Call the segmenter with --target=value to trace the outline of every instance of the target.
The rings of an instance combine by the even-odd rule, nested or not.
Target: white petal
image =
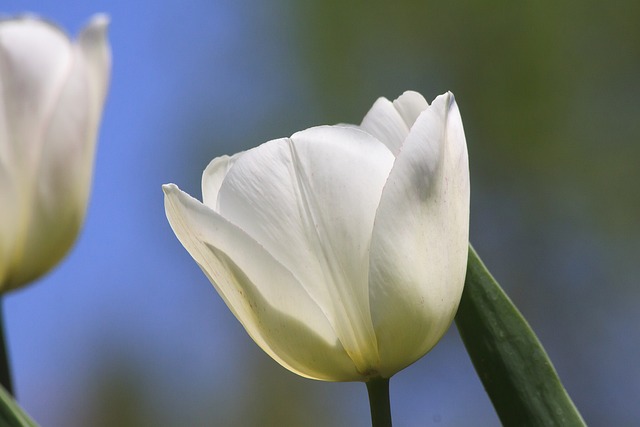
[[[107,33],[109,21],[108,15],[98,14],[93,17],[87,25],[81,32],[76,43],[76,49],[78,57],[84,64],[84,71],[90,103],[89,108],[89,114],[92,120],[92,126],[97,130],[97,123],[99,122],[109,83],[111,67],[111,52],[107,37]]]
[[[429,104],[420,93],[412,91],[405,91],[400,97],[393,101],[393,105],[402,117],[408,129],[411,129],[416,120],[421,113],[428,108]]]
[[[27,177],[31,177],[40,157],[43,130],[43,125],[51,114],[73,62],[72,46],[68,37],[53,25],[31,18],[20,18],[0,22],[0,106],[1,144],[0,152],[3,167],[13,167],[12,176],[17,172]]]
[[[381,364],[387,371],[382,374],[391,375],[416,360],[432,348],[445,332],[454,316],[461,296],[466,267],[469,215],[469,176],[466,144],[460,115],[452,94],[448,93],[437,98],[429,108],[419,116],[399,154],[385,186],[376,217],[371,246],[370,292],[372,316],[380,350]]]
[[[15,225],[18,221],[19,215],[19,206],[14,202],[19,199],[18,190],[12,176],[7,169],[0,164],[0,207],[0,246],[0,290],[5,290],[2,286],[8,282],[9,269],[11,262],[12,254],[17,237],[18,229]]]
[[[325,312],[343,345],[362,373],[377,363],[377,350],[370,317],[368,299],[368,251],[374,216],[385,181],[394,159],[390,151],[372,136],[355,128],[335,126],[325,126],[310,129],[294,134],[291,138],[272,141],[244,153],[228,172],[218,195],[219,213],[244,230],[261,244],[279,261],[290,270]]]
[[[364,130],[384,143],[393,154],[397,155],[401,146],[409,132],[409,128],[404,119],[391,101],[381,96],[374,104],[364,118],[360,126]]]
[[[92,73],[96,74],[92,78],[97,87],[106,89],[110,76],[111,62],[111,50],[108,41],[107,34],[110,21],[108,15],[102,14],[98,14],[93,16],[79,34],[76,43],[79,47],[85,60],[92,69]]]
[[[360,377],[351,361],[338,341],[335,333],[323,313],[291,273],[272,257],[266,250],[240,229],[223,218],[218,214],[178,189],[174,184],[164,185],[166,215],[177,237],[207,275],[222,298],[256,343],[267,353],[286,368],[302,376],[317,379],[336,381],[356,380]]]
[[[205,169],[202,178],[202,187],[203,203],[210,208],[216,211],[218,210],[217,205],[218,194],[223,181],[228,171],[235,162],[243,153],[242,152],[231,156],[221,156],[213,159]]]

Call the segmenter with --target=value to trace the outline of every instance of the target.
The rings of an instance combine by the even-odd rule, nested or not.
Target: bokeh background
[[[378,96],[393,98],[411,88],[431,99],[449,89],[455,93],[465,125],[471,161],[472,189],[471,238],[478,252],[538,333],[575,403],[591,426],[632,426],[640,421],[640,328],[640,216],[640,4],[637,0],[540,2],[480,1],[357,1],[137,0],[85,1],[3,0],[0,9],[7,15],[28,10],[55,20],[74,35],[94,12],[108,12],[114,61],[111,88],[103,118],[87,222],[76,245],[61,265],[35,285],[10,294],[3,302],[19,402],[42,426],[369,426],[365,385],[321,383],[299,378],[274,363],[252,342],[174,236],[164,216],[161,184],[172,181],[199,198],[200,173],[212,157],[238,151],[316,124],[359,121]],[[394,377],[391,390],[394,420],[398,426],[437,426],[500,425],[453,327],[432,353]]]

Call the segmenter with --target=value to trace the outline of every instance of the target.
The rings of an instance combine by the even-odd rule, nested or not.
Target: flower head
[[[202,177],[202,203],[170,184],[164,186],[166,214],[176,235],[214,285],[221,297],[257,344],[284,367],[305,377],[333,381],[365,381],[378,376],[387,378],[427,353],[444,334],[454,317],[462,293],[467,259],[469,212],[469,175],[466,142],[458,109],[451,92],[436,98],[431,106],[417,92],[407,92],[393,102],[379,98],[359,126],[343,125],[314,127],[285,138],[270,141],[248,151],[212,160]]]
[[[106,38],[107,18],[101,14],[93,18],[75,42],[51,23],[29,16],[0,20],[0,293],[16,288],[41,276],[59,262],[74,242],[84,218],[89,194],[98,126],[107,89],[110,70],[110,52]]]

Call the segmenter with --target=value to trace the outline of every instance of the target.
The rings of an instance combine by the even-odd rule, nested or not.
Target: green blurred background
[[[268,358],[246,335],[172,233],[164,217],[160,184],[173,181],[198,198],[201,172],[212,157],[239,151],[320,123],[358,122],[378,96],[394,98],[407,89],[419,90],[429,100],[450,89],[455,95],[463,117],[469,150],[472,181],[471,240],[487,265],[538,333],[567,388],[589,426],[632,426],[640,420],[639,332],[640,174],[640,2],[634,0],[542,2],[474,1],[242,1],[86,1],[82,5],[10,0],[6,11],[32,10],[75,30],[94,11],[110,12],[115,72],[102,130],[89,216],[82,237],[65,263],[38,285],[12,295],[5,303],[19,396],[26,409],[44,426],[368,426],[369,416],[364,384],[324,384],[296,377]],[[393,418],[398,426],[438,426],[499,425],[454,327],[430,354],[392,379]]]

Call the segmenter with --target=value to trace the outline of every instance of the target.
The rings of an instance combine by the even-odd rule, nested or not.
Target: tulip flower
[[[0,20],[0,293],[23,285],[41,276],[57,264],[68,251],[75,240],[84,219],[89,196],[97,133],[108,84],[110,69],[110,52],[106,35],[108,18],[97,14],[74,41],[51,23],[29,16]]]
[[[173,231],[213,284],[218,293],[255,342],[282,366],[306,378],[331,381],[365,381],[388,378],[426,354],[446,332],[456,313],[464,283],[468,249],[469,207],[469,173],[466,143],[459,110],[451,92],[437,97],[430,106],[418,92],[407,92],[392,102],[380,97],[359,125],[316,126],[238,154],[213,159],[202,176],[203,203],[193,198],[173,184],[164,185],[166,213]]]

